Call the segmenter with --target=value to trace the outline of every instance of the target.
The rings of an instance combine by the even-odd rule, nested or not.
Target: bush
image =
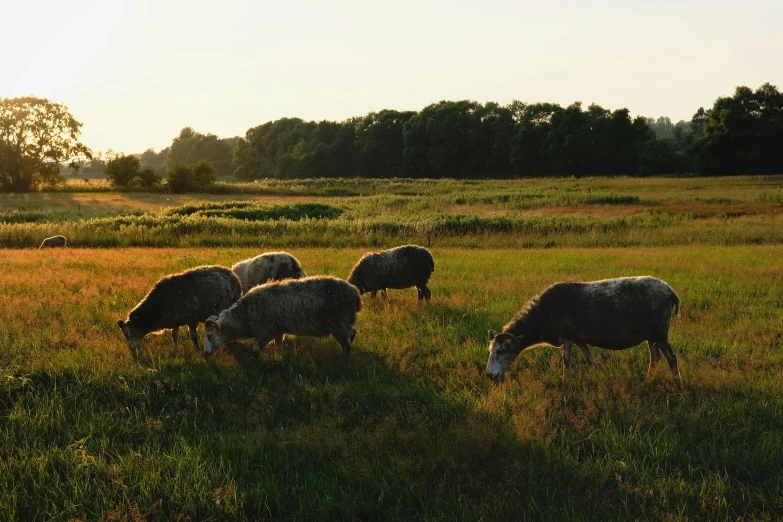
[[[179,193],[196,190],[202,190],[211,186],[217,179],[216,171],[211,163],[201,160],[191,167],[183,164],[177,164],[170,168],[167,174],[167,185],[170,191],[175,193]]]
[[[137,179],[141,170],[141,162],[137,157],[133,156],[120,155],[106,162],[105,173],[108,180],[118,187],[130,187]]]
[[[143,187],[148,188],[159,185],[161,182],[162,178],[151,169],[149,168],[143,168],[138,174],[138,179],[139,185]]]
[[[178,193],[186,192],[190,188],[191,180],[193,176],[192,168],[182,164],[176,164],[168,170],[167,177],[167,186],[171,192]]]

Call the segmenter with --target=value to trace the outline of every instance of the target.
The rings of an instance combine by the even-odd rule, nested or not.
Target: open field
[[[69,184],[71,191],[0,196],[0,245],[12,248],[37,246],[45,236],[64,234],[75,247],[175,246],[268,247],[388,246],[414,242],[444,247],[499,248],[650,246],[705,244],[718,245],[783,244],[783,176],[758,177],[665,179],[605,178],[491,181],[419,180],[301,180],[217,185],[218,194],[178,195],[153,192],[79,192],[85,187]],[[327,216],[314,215],[305,207],[315,204],[333,209]],[[257,213],[227,211],[253,208]]]
[[[161,275],[205,263],[229,264],[258,252],[250,248],[0,250],[0,520],[223,520],[266,519],[653,520],[780,519],[783,515],[783,265],[783,244],[732,247],[698,246],[510,250],[434,248],[433,302],[417,306],[414,291],[390,291],[389,299],[366,299],[349,368],[340,364],[338,347],[332,339],[290,338],[294,353],[288,362],[270,351],[252,359],[250,342],[233,343],[207,360],[186,339],[174,354],[168,334],[145,339],[143,366],[133,364],[116,324]],[[665,363],[646,381],[647,347],[618,352],[594,350],[607,366],[606,373],[589,369],[578,354],[567,382],[560,378],[560,350],[540,346],[522,354],[504,381],[496,385],[484,376],[487,328],[500,328],[525,301],[554,280],[585,280],[647,273],[667,280],[682,298],[682,313],[672,321],[671,341],[680,363],[686,391],[675,393]],[[344,276],[365,249],[291,248],[307,272]]]

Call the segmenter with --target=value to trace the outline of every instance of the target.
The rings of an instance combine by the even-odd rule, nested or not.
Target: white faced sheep
[[[241,297],[241,286],[239,280],[230,269],[218,266],[202,266],[176,274],[163,277],[153,287],[150,291],[130,313],[127,320],[119,320],[118,324],[124,335],[131,353],[135,359],[144,336],[151,332],[168,328],[172,329],[172,336],[175,349],[178,349],[178,334],[180,326],[187,325],[192,340],[198,350],[197,324],[231,306]]]
[[[268,252],[232,265],[232,271],[238,276],[244,294],[254,286],[265,283],[269,280],[281,280],[290,278],[297,279],[307,277],[307,275],[302,269],[298,260],[288,252]]]
[[[59,235],[44,239],[38,249],[47,248],[59,248],[67,246],[67,239],[63,236]]]
[[[234,305],[217,316],[211,317],[205,323],[207,333],[204,345],[204,353],[211,354],[227,342],[239,339],[255,338],[254,352],[258,354],[273,339],[277,347],[282,348],[284,334],[324,337],[331,334],[341,346],[344,359],[348,360],[351,350],[351,345],[356,333],[355,324],[357,313],[362,308],[362,299],[355,287],[340,279],[322,276],[268,283],[255,287],[248,292]]]
[[[675,385],[681,387],[681,380],[676,357],[668,341],[668,334],[673,307],[675,316],[679,311],[680,299],[666,282],[646,276],[612,279],[583,283],[562,282],[553,284],[532,300],[498,334],[493,330],[489,330],[490,346],[486,373],[495,378],[501,376],[523,349],[542,343],[558,346],[563,345],[563,368],[564,376],[569,365],[572,346],[576,344],[590,364],[594,364],[588,345],[614,350],[623,350],[647,341],[650,352],[650,364],[648,373],[656,366],[662,351],[668,362]]]
[[[406,245],[376,253],[365,254],[352,269],[347,281],[358,288],[361,295],[369,291],[374,298],[379,289],[384,297],[387,289],[403,289],[413,286],[417,288],[419,300],[425,299],[429,301],[431,297],[431,292],[428,288],[427,284],[434,270],[434,261],[430,252],[425,248],[414,245]]]

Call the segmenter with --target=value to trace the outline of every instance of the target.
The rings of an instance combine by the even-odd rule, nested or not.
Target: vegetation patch
[[[329,205],[317,203],[299,203],[295,204],[270,206],[248,201],[233,201],[218,203],[207,203],[175,207],[165,212],[165,215],[174,216],[189,216],[194,215],[208,217],[229,218],[253,221],[261,221],[287,219],[294,221],[305,219],[335,219],[342,214],[342,209]]]

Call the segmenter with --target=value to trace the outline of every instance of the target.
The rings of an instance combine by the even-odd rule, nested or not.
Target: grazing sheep
[[[168,328],[172,329],[172,335],[175,351],[178,347],[179,326],[187,325],[192,340],[198,350],[197,324],[231,306],[241,297],[241,286],[239,280],[230,269],[218,266],[203,266],[161,278],[130,313],[126,321],[118,320],[118,324],[127,340],[128,346],[135,360],[144,336],[151,332]]]
[[[676,358],[668,341],[668,334],[673,306],[675,316],[679,311],[680,299],[666,282],[647,276],[612,279],[582,283],[559,282],[552,285],[530,301],[498,334],[493,330],[489,331],[490,344],[487,371],[493,378],[501,376],[522,350],[537,344],[546,343],[556,346],[564,345],[563,368],[564,376],[569,365],[572,346],[576,344],[591,365],[595,364],[587,345],[614,350],[623,350],[637,345],[646,340],[650,351],[650,363],[648,374],[657,365],[662,351],[668,362],[676,387],[682,386]]]
[[[230,308],[206,321],[205,353],[211,354],[227,342],[238,339],[255,338],[254,353],[258,354],[273,339],[277,347],[282,348],[284,334],[324,337],[331,334],[341,346],[346,362],[350,354],[351,345],[356,333],[355,324],[357,313],[362,308],[362,299],[355,287],[340,279],[324,276],[316,276],[302,279],[268,283],[253,288]]]
[[[67,241],[64,236],[59,235],[44,239],[38,249],[46,248],[50,248],[67,247]]]
[[[307,277],[307,275],[302,269],[298,260],[288,252],[272,252],[259,255],[234,264],[231,269],[238,277],[242,286],[243,293],[247,292],[254,286],[265,283],[269,280],[281,280],[290,278],[297,279]]]
[[[387,289],[403,289],[413,286],[417,288],[419,300],[425,299],[429,301],[431,297],[431,292],[428,288],[427,284],[434,269],[434,261],[430,252],[425,248],[414,245],[406,245],[380,252],[365,254],[352,269],[347,281],[358,288],[361,295],[369,291],[374,298],[379,289],[384,297]]]

